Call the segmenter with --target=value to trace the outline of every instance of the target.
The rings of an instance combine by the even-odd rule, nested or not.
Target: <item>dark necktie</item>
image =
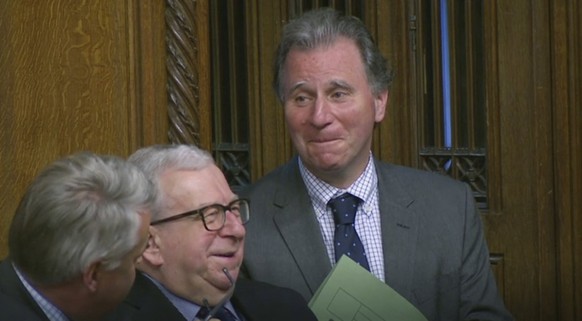
[[[345,193],[335,198],[330,200],[328,204],[332,210],[336,226],[334,238],[335,256],[337,262],[344,253],[346,255],[363,267],[369,270],[369,266],[362,243],[355,229],[355,216],[360,199],[355,196],[348,193]]]
[[[224,307],[222,307],[213,317],[213,318],[218,319],[222,321],[236,321],[236,320],[228,310]],[[199,320],[203,320],[208,316],[209,312],[209,311],[206,307],[202,307],[199,311],[196,316]]]

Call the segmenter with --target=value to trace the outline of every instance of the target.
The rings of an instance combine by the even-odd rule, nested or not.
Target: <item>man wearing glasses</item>
[[[237,280],[243,257],[245,233],[244,225],[250,218],[248,201],[240,198],[232,192],[224,176],[208,152],[189,145],[159,145],[140,149],[128,159],[142,169],[157,188],[158,196],[152,215],[149,240],[142,261],[137,265],[140,272],[129,295],[124,303],[110,319],[153,320],[207,320],[211,319],[248,321],[255,320],[316,320],[303,298],[295,291],[245,279]]]

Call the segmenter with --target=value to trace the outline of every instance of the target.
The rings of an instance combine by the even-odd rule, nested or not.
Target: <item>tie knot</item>
[[[209,309],[208,309],[205,307],[201,307],[196,316],[195,320],[203,320],[207,317],[209,313]]]
[[[224,307],[222,307],[213,317],[213,319],[217,319],[223,321],[234,321],[235,319],[229,311]],[[207,318],[210,311],[205,307],[201,307],[201,308],[195,317],[199,320],[204,320]]]
[[[334,216],[335,224],[354,224],[355,216],[360,199],[353,195],[348,193],[344,193],[344,194],[332,199],[328,203]]]

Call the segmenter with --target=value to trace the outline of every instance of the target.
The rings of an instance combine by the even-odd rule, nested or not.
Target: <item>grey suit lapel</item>
[[[379,204],[381,219],[383,249],[384,253],[385,277],[386,283],[403,295],[410,297],[413,268],[419,228],[418,215],[412,210],[412,206],[414,199],[402,188],[401,184],[393,173],[398,169],[391,165],[381,163],[376,161],[376,170],[378,174]]]
[[[283,180],[275,194],[274,205],[281,209],[273,218],[278,229],[304,278],[313,294],[325,278],[331,269],[331,267],[321,234],[319,224],[317,220],[303,181],[299,171],[296,157],[286,168],[283,176]]]

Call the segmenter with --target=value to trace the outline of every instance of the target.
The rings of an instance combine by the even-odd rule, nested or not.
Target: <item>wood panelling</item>
[[[60,156],[83,150],[126,156],[141,145],[165,141],[163,133],[167,127],[167,118],[165,114],[165,68],[160,72],[157,66],[163,65],[163,56],[160,52],[160,36],[164,27],[160,2],[150,2],[142,7],[134,0],[119,1],[113,0],[78,1],[74,0],[19,1],[1,0],[0,5],[0,110],[0,243],[0,259],[6,255],[7,232],[13,213],[26,186],[42,167]]]
[[[552,98],[554,135],[553,136],[553,146],[555,177],[555,209],[554,218],[557,223],[557,267],[558,273],[557,284],[559,320],[582,320],[582,259],[582,120],[582,5],[577,1],[550,1],[550,32],[552,39],[551,49],[553,77],[551,87],[553,94]]]
[[[166,35],[165,0],[142,1],[138,0],[128,0],[128,9],[126,13],[131,24],[128,28],[129,64],[130,80],[130,87],[128,94],[131,100],[129,106],[133,111],[134,118],[130,121],[130,125],[136,125],[135,131],[130,128],[130,134],[138,147],[167,142],[169,134],[167,82],[166,51]]]
[[[249,96],[250,127],[251,161],[252,178],[257,178],[286,161],[293,154],[290,140],[286,134],[282,107],[275,97],[271,84],[272,76],[273,57],[280,35],[281,28],[287,17],[288,4],[284,1],[254,1],[247,1],[247,29],[249,70],[247,78],[251,86]]]
[[[498,117],[497,122],[488,124],[494,133],[495,140],[489,140],[489,145],[497,154],[501,179],[491,188],[500,192],[502,206],[495,206],[495,210],[484,216],[487,229],[487,237],[491,252],[503,254],[503,293],[507,306],[518,320],[551,320],[547,317],[556,315],[555,284],[552,280],[556,277],[554,238],[555,223],[551,214],[553,184],[551,131],[550,50],[548,27],[549,21],[542,2],[512,1],[491,1],[486,4],[497,8],[487,11],[497,16],[487,18],[490,30],[496,30],[495,43],[487,44],[487,48],[493,46],[496,53],[494,70],[498,73],[488,80],[495,104],[488,104],[488,110]]]
[[[418,134],[415,130],[417,123],[414,109],[410,107],[416,105],[417,90],[422,90],[422,87],[415,83],[414,73],[417,62],[414,56],[416,48],[416,30],[418,23],[409,13],[413,10],[411,1],[392,0],[370,1],[367,13],[367,21],[375,21],[369,27],[374,35],[380,49],[386,56],[395,72],[395,77],[390,89],[386,113],[384,120],[377,128],[373,140],[374,144],[373,149],[374,154],[384,160],[399,164],[404,164],[416,166],[418,162]]]

